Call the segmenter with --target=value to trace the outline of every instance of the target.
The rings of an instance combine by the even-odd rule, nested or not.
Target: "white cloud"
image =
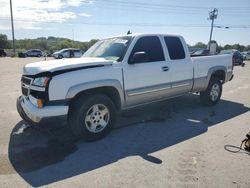
[[[85,17],[91,17],[93,15],[85,13],[80,13],[77,15]]]
[[[76,14],[76,13],[67,10],[67,8],[72,7],[78,7],[86,3],[92,4],[92,1],[84,0],[27,0],[23,1],[19,0],[12,0],[14,20],[16,29],[41,29],[41,23],[50,22],[62,23],[75,18],[78,16],[83,16],[88,17],[93,15],[85,13]],[[1,9],[0,14],[0,19],[4,20],[10,18],[10,8],[9,1],[5,0],[0,0]],[[0,29],[9,29],[11,24],[7,24],[1,21],[0,25]]]
[[[70,6],[77,7],[81,5],[86,2],[88,1],[84,0],[66,0],[67,4]]]

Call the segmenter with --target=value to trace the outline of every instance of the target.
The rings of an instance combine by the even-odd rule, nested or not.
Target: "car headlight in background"
[[[35,78],[32,84],[32,85],[42,87],[46,87],[48,84],[50,77],[37,77],[39,78]]]

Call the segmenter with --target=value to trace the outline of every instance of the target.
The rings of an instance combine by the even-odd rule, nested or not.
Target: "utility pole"
[[[13,50],[14,55],[16,50],[15,47],[15,42],[14,29],[13,18],[12,5],[12,0],[10,0],[10,7],[11,19],[12,31],[12,35],[13,49]]]
[[[211,42],[213,29],[214,25],[214,19],[216,19],[218,15],[218,9],[214,8],[212,12],[211,10],[209,13],[209,18],[207,19],[212,20],[211,27],[210,35],[209,42],[209,47],[208,45],[209,52],[210,50]]]

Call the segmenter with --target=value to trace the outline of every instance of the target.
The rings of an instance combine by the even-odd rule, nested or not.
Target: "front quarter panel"
[[[49,99],[50,101],[57,100],[63,100],[72,97],[76,94],[76,92],[80,90],[80,88],[85,89],[89,89],[102,84],[112,83],[116,83],[115,84],[112,85],[118,85],[117,83],[121,84],[120,85],[120,88],[122,88],[122,75],[121,68],[118,66],[114,66],[110,65],[112,66],[107,66],[95,68],[86,69],[75,71],[65,73],[54,76],[50,82],[49,89]],[[113,82],[109,81],[113,79]]]

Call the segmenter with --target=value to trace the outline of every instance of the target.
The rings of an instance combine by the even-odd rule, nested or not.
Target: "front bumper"
[[[42,108],[39,108],[35,106],[30,102],[29,98],[24,96],[20,96],[17,100],[17,110],[22,119],[31,124],[35,124],[40,122],[43,118],[52,117],[58,116],[67,115],[68,111],[68,106],[64,105],[52,106],[46,106]]]
[[[53,54],[52,57],[55,57],[53,58],[58,59],[59,55],[57,54]]]

